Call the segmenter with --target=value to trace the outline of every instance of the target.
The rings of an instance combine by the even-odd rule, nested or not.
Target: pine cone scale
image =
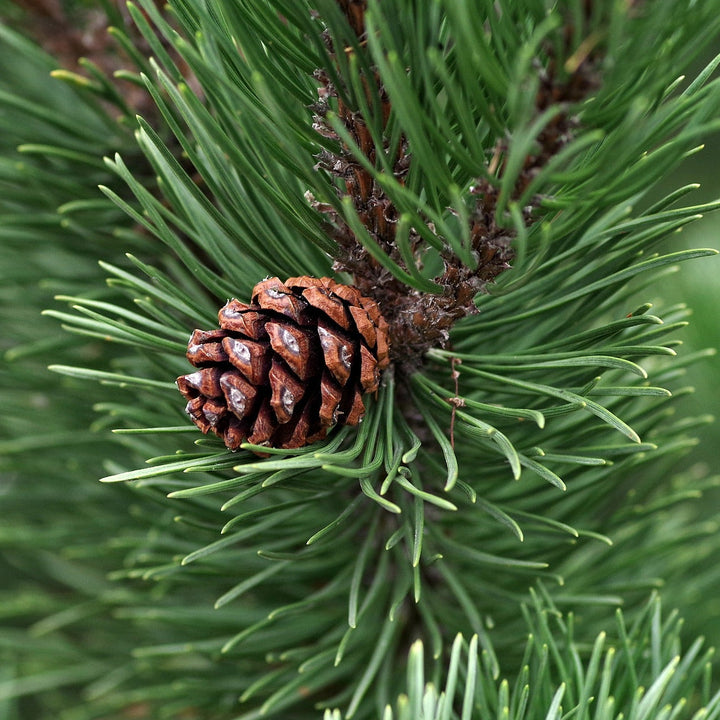
[[[265,401],[261,406],[252,428],[252,433],[248,436],[247,441],[253,444],[261,445],[269,441],[277,428],[269,402]]]
[[[303,291],[303,297],[313,306],[319,309],[335,322],[341,327],[346,330],[350,328],[350,322],[347,316],[345,306],[341,300],[331,297],[324,291],[317,287],[312,287]]]
[[[349,310],[352,316],[355,326],[362,337],[370,348],[376,347],[376,336],[375,325],[364,308],[357,306],[350,306]]]
[[[321,403],[319,413],[319,417],[323,426],[331,426],[337,424],[338,416],[337,412],[342,398],[342,390],[330,376],[327,372],[324,372],[320,383]]]
[[[222,438],[228,448],[235,450],[244,442],[271,447],[298,448],[325,437],[335,425],[358,425],[366,410],[362,395],[378,390],[381,372],[389,363],[387,326],[376,303],[352,287],[339,284],[328,278],[303,277],[290,278],[284,283],[277,278],[270,278],[257,284],[253,290],[250,305],[233,298],[218,312],[219,330],[194,330],[188,344],[187,359],[199,369],[177,379],[178,390],[187,398],[186,412],[203,433],[211,432]]]
[[[211,428],[215,429],[218,425],[227,414],[227,409],[225,403],[211,398],[205,402],[202,408],[202,412],[205,418],[210,425]]]
[[[355,425],[359,423],[365,412],[365,408],[359,388],[354,388],[352,393],[349,397],[349,402],[345,405],[343,410],[344,420],[344,424]]]
[[[325,363],[332,374],[343,387],[350,378],[355,352],[352,340],[338,331],[333,330],[328,324],[318,321],[318,333]]]
[[[273,359],[269,377],[269,381],[272,392],[270,403],[276,415],[278,423],[283,424],[290,421],[297,405],[303,398],[305,394],[305,386],[294,378],[293,374],[277,359]]]
[[[201,369],[194,373],[184,376],[184,379],[189,391],[194,390],[195,394],[199,394],[207,397],[218,397],[222,395],[222,391],[220,385],[220,370],[216,367],[208,367]]]
[[[272,348],[287,364],[297,377],[303,380],[308,380],[313,374],[313,367],[316,356],[315,346],[316,342],[314,335],[288,323],[267,322],[266,326]]]
[[[227,409],[235,415],[238,420],[243,420],[252,410],[259,391],[251,384],[243,380],[237,373],[227,372],[221,376],[220,382],[227,405]]]
[[[267,381],[269,367],[269,359],[267,353],[267,343],[261,343],[229,337],[225,337],[222,342],[222,347],[230,363],[236,368],[241,371],[247,380],[254,385],[260,385]]]
[[[200,367],[206,364],[220,363],[227,359],[222,343],[223,336],[221,331],[207,331],[195,330],[189,341],[186,356],[193,365]]]
[[[254,340],[259,340],[265,338],[267,334],[264,328],[264,316],[256,311],[250,306],[235,300],[230,300],[219,312],[219,322],[221,330],[238,332]]]
[[[360,345],[361,360],[360,371],[360,382],[362,387],[365,392],[370,392],[372,387],[377,387],[379,380],[379,376],[378,361],[364,345]]]

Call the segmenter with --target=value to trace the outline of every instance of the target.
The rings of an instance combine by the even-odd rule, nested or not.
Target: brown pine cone
[[[374,301],[361,295],[356,288],[336,283],[333,279],[302,276],[282,282],[276,277],[259,282],[252,291],[251,305],[232,299],[219,312],[220,330],[194,330],[188,344],[187,359],[200,370],[177,378],[178,388],[188,401],[186,411],[203,433],[211,431],[223,439],[228,449],[235,450],[244,442],[276,448],[297,448],[324,438],[333,425],[358,425],[366,410],[361,395],[378,390],[380,373],[389,364],[387,324]]]

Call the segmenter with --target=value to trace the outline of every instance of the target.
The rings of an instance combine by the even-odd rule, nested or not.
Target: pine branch
[[[432,688],[426,690],[417,636],[431,648],[427,676],[465,685],[460,713],[561,716],[560,703],[579,716],[677,714],[704,666],[694,645],[681,668],[672,664],[677,626],[665,624],[667,646],[658,640],[659,610],[637,607],[662,577],[679,577],[698,541],[711,553],[707,527],[694,527],[688,501],[711,482],[675,473],[692,444],[690,423],[669,420],[678,392],[674,346],[686,314],[673,308],[653,314],[636,297],[677,263],[712,251],[655,252],[660,241],[719,204],[676,208],[684,188],[647,208],[646,192],[713,130],[720,94],[713,63],[682,91],[675,74],[720,28],[710,8],[680,13],[671,3],[616,5],[592,9],[579,2],[548,14],[544,3],[504,3],[474,15],[464,3],[354,2],[176,2],[169,17],[148,0],[129,10],[154,58],[133,75],[158,106],[136,125],[137,149],[95,102],[114,96],[103,80],[74,102],[90,112],[92,133],[8,90],[9,106],[52,133],[37,133],[30,147],[60,167],[30,169],[25,184],[54,190],[50,204],[75,221],[75,240],[42,233],[81,258],[116,252],[86,245],[110,227],[134,255],[102,265],[110,287],[101,289],[91,273],[61,291],[73,310],[46,312],[94,348],[100,338],[117,344],[95,363],[77,357],[77,339],[52,352],[53,366],[76,388],[100,381],[98,428],[114,427],[118,448],[79,457],[105,458],[106,485],[94,488],[85,538],[77,538],[72,519],[76,496],[51,488],[66,524],[37,528],[37,538],[51,547],[68,540],[83,561],[100,550],[98,573],[114,568],[110,583],[53,551],[46,572],[74,589],[93,587],[87,606],[45,592],[36,612],[53,612],[39,631],[62,632],[36,679],[7,687],[10,696],[90,682],[91,707],[78,707],[72,717],[119,716],[135,703],[151,715],[233,716],[238,695],[251,708],[244,717],[276,714],[315,717],[314,704],[366,718],[397,696],[409,647],[409,701],[399,700],[397,717],[437,716]],[[189,425],[173,380],[187,370],[184,343],[194,327],[215,327],[215,310],[231,296],[249,300],[252,287],[267,274],[329,276],[334,272],[377,300],[391,327],[395,361],[358,429],[341,428],[319,443],[296,449],[245,445],[236,453]],[[635,630],[618,629],[625,667],[596,643],[581,662],[589,637],[606,626],[607,608],[626,602]],[[39,194],[12,196],[17,241],[40,229]],[[476,637],[483,654],[476,682],[458,670],[457,632]],[[550,627],[546,618],[565,606],[582,608],[585,630],[576,645],[571,621]],[[520,609],[540,577],[546,607],[523,619]],[[22,650],[27,634],[14,632],[8,644],[23,673],[36,661]],[[36,538],[14,537],[8,546],[37,559]],[[104,619],[85,652],[84,623],[94,611]],[[12,451],[40,448],[30,437],[9,443]],[[520,666],[514,691],[496,679]],[[552,650],[553,674],[542,662],[542,643]],[[107,492],[130,514],[107,507]],[[43,486],[25,502],[42,505]],[[69,450],[67,435],[47,439]],[[62,407],[54,407],[55,426],[62,427]],[[85,183],[78,163],[96,173]],[[474,644],[467,675],[477,669]],[[101,183],[106,200],[88,190]],[[673,556],[663,567],[653,553]],[[706,696],[710,718],[718,701]],[[535,638],[522,650],[529,625]]]

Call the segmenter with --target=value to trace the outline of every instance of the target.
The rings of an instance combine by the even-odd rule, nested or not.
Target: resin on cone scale
[[[186,412],[203,433],[213,432],[233,451],[244,442],[275,448],[297,448],[321,439],[336,425],[358,425],[365,412],[364,395],[378,390],[381,372],[389,365],[388,327],[375,301],[363,296],[356,288],[338,283],[331,279],[302,276],[282,282],[275,276],[255,285],[249,305],[233,298],[218,313],[220,329],[194,331],[188,343],[187,358],[198,369],[177,379],[177,386],[187,401]]]

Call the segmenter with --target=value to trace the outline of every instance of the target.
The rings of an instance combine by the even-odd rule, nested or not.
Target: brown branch
[[[420,367],[427,349],[448,346],[452,326],[461,318],[477,312],[473,299],[510,266],[513,257],[512,242],[516,232],[499,224],[497,217],[498,191],[496,185],[480,177],[470,191],[476,198],[475,208],[470,219],[471,250],[477,261],[477,267],[470,267],[448,252],[442,256],[444,269],[434,280],[442,289],[436,294],[421,292],[402,283],[376,261],[359,242],[343,219],[331,206],[314,204],[328,218],[327,231],[340,247],[334,270],[352,274],[358,289],[378,302],[390,326],[393,362],[406,375]],[[321,84],[316,111],[315,127],[318,132],[337,141],[341,149],[334,154],[324,150],[319,154],[317,166],[338,179],[339,196],[351,197],[359,218],[372,238],[395,263],[404,267],[396,242],[398,209],[324,119],[332,106],[364,156],[375,165],[377,152],[391,159],[392,174],[400,185],[404,182],[412,162],[412,149],[404,136],[392,149],[386,136],[381,146],[376,146],[368,129],[368,122],[358,110],[347,106],[338,88],[334,87],[323,69],[315,73]],[[561,69],[549,45],[544,51],[549,60],[544,68],[538,61],[539,87],[535,101],[537,115],[552,105],[563,108],[537,137],[536,150],[527,157],[515,184],[511,197],[518,199],[535,176],[575,135],[579,122],[567,109],[588,95],[598,86],[596,38],[591,35],[572,52],[566,52],[569,59]],[[367,4],[364,0],[337,0],[355,34],[362,42],[365,33],[364,16]],[[384,127],[392,109],[390,99],[376,72],[363,80],[381,100]],[[503,139],[496,144],[494,155],[488,164],[488,176],[503,174],[507,152],[507,142]],[[419,265],[423,260],[419,255],[425,246],[417,229],[411,229],[408,241]],[[524,222],[530,224],[539,205],[538,199],[522,209]],[[569,23],[565,30],[565,43],[569,46],[573,32]],[[330,38],[325,36],[329,49],[334,52]]]

